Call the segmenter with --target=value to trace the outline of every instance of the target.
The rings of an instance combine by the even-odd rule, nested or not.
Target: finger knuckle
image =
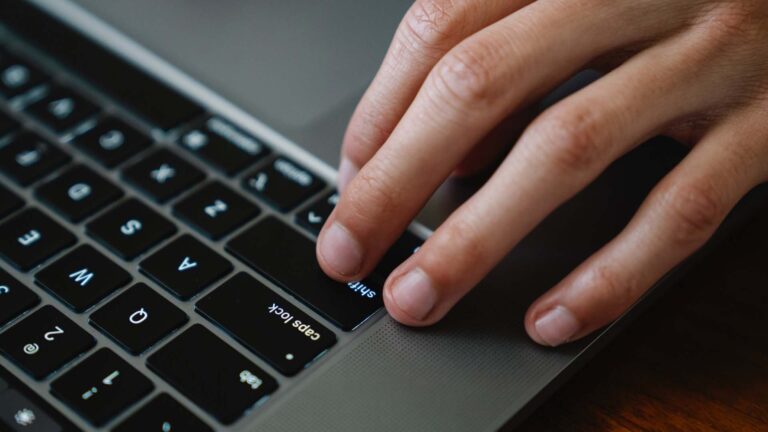
[[[596,112],[588,108],[577,108],[566,111],[555,112],[539,123],[540,127],[546,128],[551,136],[548,155],[557,168],[571,172],[579,172],[592,169],[601,156],[600,150],[607,146],[605,142],[607,125],[600,121]]]
[[[720,2],[705,14],[702,19],[702,24],[705,36],[709,43],[714,43],[716,46],[729,45],[739,40],[751,30],[756,14],[759,10],[756,6],[755,2],[751,0],[731,0],[733,1]]]
[[[375,109],[366,109],[356,113],[354,118],[345,134],[343,145],[343,153],[358,166],[364,165],[366,161],[370,159],[382,143],[387,140],[393,129],[381,125],[389,123],[379,111]]]
[[[436,284],[447,287],[459,285],[463,279],[467,277],[467,271],[474,265],[481,265],[487,261],[487,249],[482,242],[478,225],[467,220],[456,220],[442,226],[439,236],[432,236],[433,244],[428,248],[423,248],[424,251],[431,251],[431,253],[425,254],[422,258],[423,265],[429,272]],[[446,261],[454,264],[445,266]]]
[[[636,301],[639,295],[638,284],[631,279],[620,278],[617,273],[612,267],[605,265],[601,265],[592,270],[590,276],[590,283],[604,300],[606,311],[613,315],[617,314]]]
[[[664,199],[671,218],[673,239],[685,246],[703,243],[711,234],[718,225],[727,210],[717,197],[714,187],[704,182],[690,182],[674,186],[666,193]]]
[[[399,193],[389,180],[390,176],[375,167],[367,167],[358,174],[342,196],[342,201],[339,208],[344,210],[338,216],[346,226],[351,226],[358,224],[369,226],[385,219],[396,210]]]
[[[400,35],[405,43],[414,51],[421,52],[433,52],[446,50],[462,22],[462,14],[455,12],[456,4],[454,0],[417,0],[406,14],[403,21],[402,31]]]
[[[497,94],[493,88],[494,65],[489,60],[490,56],[482,51],[487,50],[480,45],[476,44],[471,47],[458,47],[444,57],[435,68],[433,76],[435,86],[442,96],[443,102],[460,109],[464,111],[469,110],[481,109],[491,103]]]

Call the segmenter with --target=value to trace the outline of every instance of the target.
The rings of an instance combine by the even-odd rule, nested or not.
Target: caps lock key
[[[244,273],[239,273],[197,303],[196,307],[199,312],[222,327],[249,349],[266,360],[282,373],[289,376],[294,375],[336,343],[336,336],[329,330],[281,297],[254,278]]]

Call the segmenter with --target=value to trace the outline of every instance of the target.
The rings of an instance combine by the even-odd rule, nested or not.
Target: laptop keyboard
[[[50,381],[49,393],[95,428],[114,423],[114,430],[147,430],[168,424],[168,430],[211,430],[216,424],[231,425],[279,390],[281,381],[301,374],[338,343],[337,333],[353,331],[382,307],[381,287],[385,274],[376,274],[368,280],[343,285],[326,277],[316,263],[314,239],[338,200],[338,194],[310,170],[219,116],[207,115],[190,100],[100,48],[88,62],[59,57],[81,79],[115,100],[105,108],[29,59],[20,48],[0,48],[0,174],[14,186],[0,186],[0,259],[15,270],[0,270],[0,353],[35,381]],[[49,430],[78,430],[68,419],[0,365],[0,429],[23,430],[32,424]],[[401,262],[418,246],[418,238],[411,234],[387,259]],[[93,43],[68,40],[56,45],[69,54]],[[35,285],[27,286],[10,273],[29,274]],[[265,362],[261,367],[237,350],[238,346]],[[155,391],[161,381],[170,385],[177,394]],[[187,407],[195,406],[212,417],[201,420]],[[66,315],[87,317],[88,326],[80,326]],[[42,291],[51,295],[52,301],[41,297]],[[145,363],[141,371],[130,364]],[[50,33],[62,35],[54,25]],[[188,310],[202,319],[192,320]]]

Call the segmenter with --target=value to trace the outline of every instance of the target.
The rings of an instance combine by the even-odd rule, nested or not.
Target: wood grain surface
[[[526,432],[563,431],[768,431],[768,206],[764,206],[753,219],[692,268],[688,273],[570,381],[532,415],[518,430]]]

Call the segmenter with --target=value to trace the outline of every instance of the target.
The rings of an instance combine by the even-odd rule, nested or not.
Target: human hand
[[[319,236],[317,254],[323,270],[336,280],[358,280],[367,275],[432,194],[452,172],[472,170],[493,159],[501,148],[503,133],[525,107],[577,71],[594,65],[609,71],[604,77],[549,108],[530,124],[488,182],[448,218],[414,255],[392,272],[385,284],[384,301],[390,314],[405,325],[429,325],[439,320],[542,219],[594,179],[614,160],[652,136],[664,132],[693,146],[688,156],[657,185],[622,232],[531,305],[524,320],[528,334],[538,343],[555,346],[581,337],[614,320],[670,269],[705,243],[739,198],[768,177],[768,0],[417,0],[401,23],[379,72],[354,113],[344,140],[340,177],[341,199]]]

